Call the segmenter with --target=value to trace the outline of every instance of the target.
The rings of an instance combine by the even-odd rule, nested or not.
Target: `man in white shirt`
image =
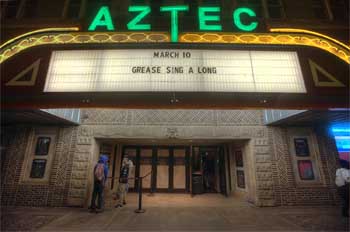
[[[342,215],[345,217],[349,217],[349,189],[350,177],[349,162],[345,160],[340,160],[340,165],[341,167],[337,169],[335,182],[338,187],[338,190],[341,197],[343,201],[342,208]]]

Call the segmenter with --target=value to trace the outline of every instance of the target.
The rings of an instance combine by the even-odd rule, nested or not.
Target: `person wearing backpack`
[[[104,209],[104,198],[103,193],[105,185],[107,180],[108,174],[108,157],[105,155],[101,155],[97,164],[95,165],[94,170],[94,185],[91,202],[90,208],[91,212],[102,212]],[[97,209],[96,206],[96,197],[97,199]]]
[[[336,170],[336,174],[335,183],[338,187],[338,191],[342,199],[342,216],[345,217],[349,217],[349,191],[350,185],[349,187],[350,177],[349,162],[345,160],[340,160],[340,165],[341,167]]]

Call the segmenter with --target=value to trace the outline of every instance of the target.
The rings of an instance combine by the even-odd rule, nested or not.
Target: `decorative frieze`
[[[259,172],[258,171],[257,176],[258,181],[261,181],[272,180],[272,173],[270,172]]]
[[[92,136],[93,132],[90,127],[86,126],[80,126],[78,132],[78,136],[82,136],[87,137]]]
[[[257,183],[257,189],[260,190],[258,189],[263,189],[272,190],[274,185],[274,184],[273,180],[265,180],[267,181],[258,180]]]
[[[259,190],[258,195],[260,199],[272,199],[274,198],[274,194],[273,190]]]
[[[91,150],[91,145],[89,144],[78,144],[80,145],[76,146],[74,154],[75,153],[89,153]]]
[[[83,110],[82,113],[82,120],[84,124],[93,124],[91,125],[98,124],[116,124],[123,125],[127,124],[127,119],[129,111],[127,110],[106,109],[89,109],[87,110]]]
[[[268,144],[268,138],[257,138],[253,140],[255,141],[254,142],[256,146],[267,146]]]
[[[81,198],[83,199],[85,195],[85,191],[84,189],[76,188],[71,188],[69,194],[70,197],[75,198]]]
[[[256,163],[269,163],[273,160],[271,160],[271,155],[267,154],[259,154],[258,156],[257,154],[255,161],[256,159]]]
[[[266,128],[259,127],[243,126],[230,127],[226,126],[155,126],[136,126],[138,125],[130,126],[104,126],[91,126],[91,130],[93,133],[92,137],[105,138],[147,138],[166,139],[175,137],[179,139],[246,139],[255,138],[265,133]],[[81,144],[86,144],[83,140]]]
[[[266,146],[257,146],[256,148],[255,146],[255,151],[256,155],[263,154],[269,154],[270,152],[270,147]]]
[[[73,161],[83,162],[87,162],[89,160],[89,156],[90,154],[86,152],[77,152],[74,154],[74,158]]]
[[[178,129],[176,128],[167,128],[166,137],[171,138],[169,139],[173,138],[177,138],[178,136]]]
[[[73,170],[86,170],[88,166],[88,162],[73,162]]]
[[[176,126],[213,126],[224,125],[235,126],[258,126],[263,124],[262,119],[262,110],[181,110],[180,109],[174,110],[158,110],[154,109],[150,110],[121,110],[99,109],[82,110],[82,121],[84,125],[102,125],[106,124],[113,125],[145,125],[162,126],[160,125],[169,126],[169,125]]]
[[[71,188],[78,189],[84,189],[86,186],[86,181],[84,180],[71,180]]]
[[[259,172],[271,172],[272,164],[270,163],[260,163],[260,164],[256,166],[256,171]]]
[[[85,171],[80,171],[74,170],[76,171],[72,172],[72,180],[83,179],[85,180],[87,177],[87,172]]]
[[[77,142],[78,145],[90,145],[91,143],[92,142],[90,137],[78,137]]]

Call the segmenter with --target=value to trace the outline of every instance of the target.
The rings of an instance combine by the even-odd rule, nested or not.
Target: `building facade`
[[[107,186],[108,195],[116,191],[121,159],[126,154],[135,164],[133,175],[137,177],[151,173],[143,182],[144,191],[193,194],[218,193],[232,198],[240,196],[257,206],[272,206],[337,204],[339,200],[334,182],[334,177],[339,158],[334,138],[329,128],[333,123],[349,123],[348,109],[331,111],[326,108],[344,107],[348,102],[343,97],[349,92],[348,61],[347,45],[349,40],[349,1],[291,1],[287,0],[235,1],[156,1],[89,1],[85,0],[47,1],[22,0],[2,2],[2,77],[2,86],[5,99],[1,103],[6,108],[2,111],[1,178],[1,204],[25,206],[87,206],[93,187],[93,168],[100,154],[107,154],[109,158],[109,178]],[[251,98],[245,95],[182,94],[174,90],[150,96],[146,93],[118,95],[108,93],[58,94],[54,91],[41,94],[54,72],[52,64],[55,51],[85,50],[87,56],[97,50],[116,49],[127,51],[157,48],[160,52],[173,49],[201,49],[253,51],[297,51],[309,98],[299,98],[299,93],[283,95],[256,94]],[[258,22],[257,33],[263,33],[272,28],[298,28],[329,36],[326,42],[334,42],[338,50],[318,51],[315,45],[325,43],[320,36],[312,49],[304,46],[290,47],[281,44],[263,43],[245,41],[225,46],[207,42],[202,45],[165,43],[160,46],[153,44],[152,34],[129,34],[131,39],[139,41],[150,39],[147,43],[115,44],[124,35],[111,32],[106,32],[114,42],[110,42],[91,33],[91,28],[102,7],[107,6],[110,11],[97,21],[102,26],[94,28],[103,34],[108,27],[106,18],[110,14],[114,27],[121,31],[126,31],[131,20],[130,5],[149,6],[152,13],[141,25],[150,24],[154,32],[169,31],[170,21],[166,21],[160,9],[165,5],[189,5],[188,11],[181,16],[178,27],[179,41],[189,35],[180,33],[194,31],[204,23],[215,37],[219,25],[224,32],[237,33],[233,13],[239,7],[251,8],[255,13],[254,20]],[[288,114],[280,120],[268,120],[269,108],[294,108],[304,109],[322,107],[322,112],[311,111]],[[63,34],[39,31],[27,40],[21,40],[23,34],[45,28],[63,28],[78,27],[80,31]],[[220,20],[214,17],[203,21],[197,15],[199,7],[208,7],[221,14]],[[78,108],[67,120],[69,109],[63,114],[51,110],[29,112],[28,108],[73,107]],[[242,25],[251,25],[252,20],[240,18]],[[139,180],[130,181],[131,190],[136,189]],[[173,39],[174,31],[158,38]],[[313,67],[322,73],[322,77],[315,75]],[[296,45],[303,42],[294,37]],[[301,40],[312,38],[300,36]],[[52,84],[59,79],[52,78]],[[311,71],[305,71],[310,65]]]
[[[110,158],[110,177],[118,177],[122,154],[127,153],[136,166],[137,176],[143,176],[153,169],[154,173],[143,182],[144,191],[149,191],[152,186],[154,192],[195,192],[194,180],[196,172],[203,171],[205,161],[216,170],[209,170],[209,185],[202,192],[216,192],[232,197],[243,194],[245,199],[259,206],[297,205],[312,204],[333,204],[337,202],[336,188],[333,181],[338,158],[334,140],[327,127],[295,126],[267,126],[263,124],[263,111],[259,110],[105,110],[82,110],[82,123],[78,126],[61,126],[19,125],[3,127],[6,141],[3,163],[2,200],[4,205],[30,205],[51,206],[74,205],[79,206],[86,205],[91,193],[92,183],[92,169],[100,154],[108,154]],[[36,150],[39,143],[43,138],[50,138],[47,156],[38,156]],[[33,166],[38,159],[48,159],[41,177],[36,178]],[[296,144],[300,140],[307,143],[309,155],[305,157],[297,155]],[[311,173],[302,173],[299,161],[312,164]],[[107,182],[109,191],[115,191],[117,180]],[[215,160],[215,165],[200,158],[209,155]],[[130,187],[135,187],[134,183],[130,183]]]

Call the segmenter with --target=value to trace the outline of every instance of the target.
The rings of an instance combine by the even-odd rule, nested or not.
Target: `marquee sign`
[[[114,31],[101,30],[98,25],[95,31],[83,31],[79,28],[45,28],[19,35],[0,45],[1,85],[1,106],[12,108],[103,107],[132,108],[282,108],[348,108],[350,48],[338,40],[317,32],[290,28],[271,28],[269,33],[245,32],[183,32],[179,24],[178,44],[172,43],[172,33],[156,31],[118,31],[119,27]],[[206,25],[219,26],[221,21],[204,20]],[[126,24],[140,26],[148,21],[136,21]],[[210,16],[217,14],[213,12]]]
[[[170,92],[256,92],[279,93],[306,93],[298,57],[296,52],[271,51],[213,50],[141,49],[133,49],[129,50],[89,50],[53,51],[46,80],[44,92]]]

